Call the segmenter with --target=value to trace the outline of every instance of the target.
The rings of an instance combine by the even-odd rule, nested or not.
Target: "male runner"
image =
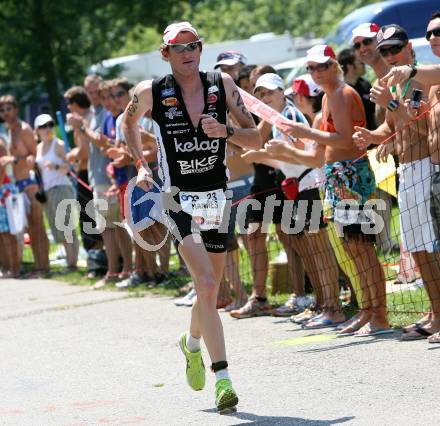
[[[141,140],[137,122],[147,111],[151,111],[158,147],[159,165],[163,191],[170,192],[178,186],[178,192],[172,194],[179,208],[165,210],[173,236],[180,234],[178,249],[192,276],[198,296],[192,310],[190,333],[182,333],[179,344],[186,358],[188,383],[195,390],[202,390],[205,384],[205,370],[200,349],[200,339],[203,335],[212,363],[211,370],[216,373],[215,400],[219,412],[234,408],[238,402],[238,397],[232,387],[227,368],[226,353],[222,325],[216,307],[217,292],[224,268],[227,233],[219,229],[219,217],[223,215],[221,207],[225,201],[224,191],[229,176],[225,163],[226,139],[230,138],[238,146],[255,149],[260,146],[260,139],[251,116],[245,107],[237,87],[230,76],[224,74],[199,72],[202,43],[197,32],[188,21],[169,25],[165,30],[160,50],[163,58],[170,63],[173,73],[153,81],[143,81],[136,87],[133,97],[124,114],[122,128],[138,169],[137,184],[148,190],[151,180],[151,171],[142,153]],[[226,125],[227,108],[232,112],[241,128],[234,128]],[[192,203],[187,200],[199,200]]]

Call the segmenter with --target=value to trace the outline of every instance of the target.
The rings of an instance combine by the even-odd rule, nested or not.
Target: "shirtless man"
[[[429,149],[433,166],[433,171],[431,183],[431,203],[430,207],[435,233],[438,262],[440,263],[440,222],[440,137],[439,133],[440,123],[440,105],[438,104],[440,100],[440,66],[436,65],[423,65],[415,68],[416,72],[413,79],[427,85],[431,85],[429,92],[429,105],[432,109],[429,115]],[[432,52],[438,57],[440,57],[440,10],[432,15],[427,27],[426,37],[430,44]],[[384,79],[389,85],[400,83],[404,83],[414,72],[414,68],[407,65],[402,66],[393,67]],[[428,338],[428,341],[434,343],[440,343],[440,333],[438,332]],[[429,321],[429,317],[425,317],[425,323]],[[437,292],[436,298],[440,297]]]
[[[178,249],[189,269],[197,292],[197,300],[192,309],[190,333],[182,333],[179,343],[186,359],[188,384],[195,390],[202,390],[205,384],[205,371],[200,349],[200,339],[203,335],[212,363],[211,369],[216,375],[215,395],[218,412],[235,408],[238,399],[229,377],[222,323],[216,309],[217,292],[224,268],[227,235],[220,227],[223,206],[226,201],[224,191],[228,177],[225,161],[226,140],[231,139],[234,144],[251,149],[260,146],[260,139],[252,118],[245,106],[233,79],[227,74],[199,72],[202,43],[197,32],[187,21],[168,26],[165,30],[161,50],[162,57],[171,64],[172,74],[153,81],[143,81],[136,87],[133,97],[124,114],[122,127],[127,143],[133,154],[138,171],[137,184],[148,190],[151,182],[151,171],[143,156],[138,121],[147,111],[151,111],[158,145],[159,165],[163,191],[168,193],[177,187],[178,191],[173,198],[176,209],[164,209],[170,229],[178,242]],[[227,108],[233,113],[241,128],[227,126],[226,121]]]
[[[421,326],[417,326],[402,335],[402,340],[413,340],[423,338],[440,330],[440,264],[437,258],[432,217],[430,211],[430,187],[425,183],[431,181],[432,169],[428,139],[428,123],[425,117],[409,125],[412,118],[405,105],[411,97],[413,89],[421,89],[425,95],[429,89],[410,77],[406,81],[393,87],[391,92],[382,84],[372,92],[372,100],[387,109],[386,120],[378,129],[372,132],[361,128],[356,128],[357,132],[352,136],[359,147],[365,147],[372,143],[381,145],[378,149],[378,158],[382,160],[394,151],[399,156],[400,166],[400,181],[398,198],[400,211],[400,225],[404,249],[411,253],[416,264],[420,269],[422,278],[432,307],[431,318]],[[404,29],[397,25],[389,25],[381,28],[377,36],[378,49],[389,66],[405,65],[413,69],[415,61],[411,44]],[[381,143],[396,131],[397,135],[384,144]]]
[[[38,190],[38,185],[36,179],[29,174],[35,165],[36,143],[31,126],[18,118],[18,104],[15,98],[11,95],[5,95],[0,98],[0,110],[5,121],[8,127],[10,144],[9,147],[11,155],[2,157],[2,166],[12,163],[13,169],[13,174],[16,181],[16,186],[20,192],[25,192],[30,202],[30,207],[28,215],[28,230],[31,240],[31,246],[35,261],[35,269],[30,275],[30,277],[37,277],[46,275],[49,271],[49,243],[44,225],[42,207],[35,197]]]

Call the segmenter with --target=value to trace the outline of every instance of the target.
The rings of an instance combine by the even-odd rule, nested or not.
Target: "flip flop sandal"
[[[302,325],[302,329],[307,330],[311,330],[315,329],[326,328],[335,327],[341,323],[339,322],[335,322],[325,318],[319,318],[315,320],[313,320],[313,319]],[[308,324],[312,324],[315,323],[314,325],[310,325]]]
[[[430,332],[421,327],[417,326],[415,329],[407,333],[402,334],[401,339],[403,341],[407,341],[422,340],[426,339],[434,333]]]
[[[367,333],[359,333],[359,331],[363,328],[361,327],[358,331],[354,333],[354,337],[369,337],[381,335],[392,334],[396,331],[395,330],[391,328],[384,328],[374,329],[370,328],[370,331]]]

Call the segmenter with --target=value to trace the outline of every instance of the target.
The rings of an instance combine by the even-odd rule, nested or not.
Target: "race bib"
[[[201,230],[218,229],[222,222],[224,208],[226,203],[226,199],[224,191],[221,189],[203,192],[191,192],[183,191],[179,192],[180,203],[183,211],[192,216],[195,223],[199,226]]]

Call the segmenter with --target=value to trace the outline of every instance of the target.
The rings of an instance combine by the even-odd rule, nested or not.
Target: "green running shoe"
[[[216,382],[215,389],[215,394],[216,398],[215,403],[218,410],[221,415],[228,412],[235,412],[239,400],[232,386],[231,381],[227,379],[221,379]]]
[[[189,385],[193,390],[198,391],[202,390],[205,385],[205,368],[200,350],[196,352],[190,352],[187,348],[186,344],[187,336],[184,332],[180,337],[179,346],[184,355],[186,359],[186,373],[187,381]]]

